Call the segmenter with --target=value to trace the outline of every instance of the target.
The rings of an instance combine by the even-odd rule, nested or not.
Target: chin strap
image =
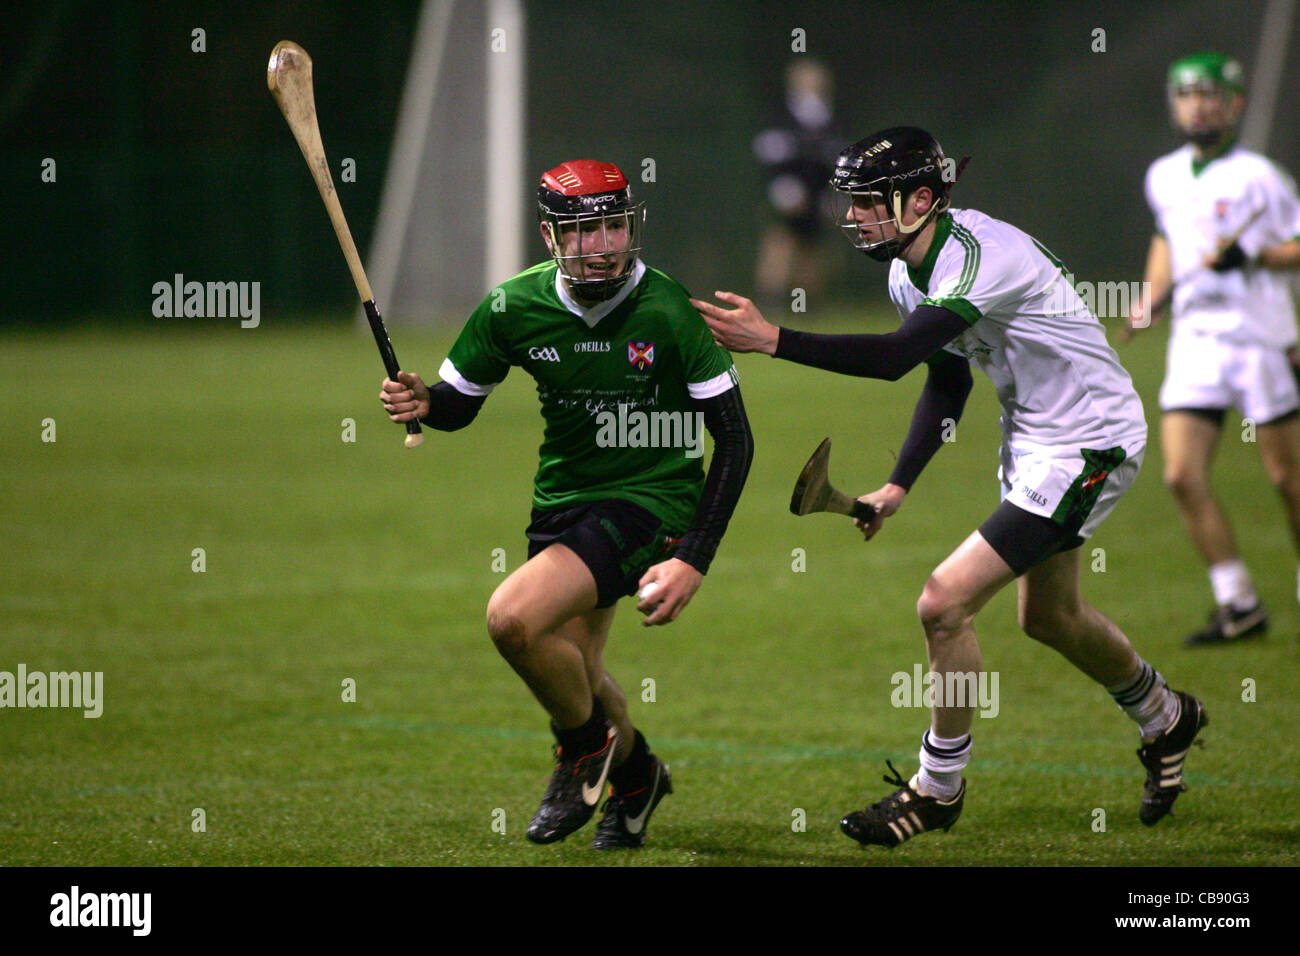
[[[941,204],[945,209],[947,204],[939,203],[934,205],[925,216],[918,220],[910,226],[903,226],[902,221],[902,196],[901,191],[895,190],[892,197],[895,226],[899,233],[898,245],[893,254],[893,258],[901,258],[908,248],[917,237],[922,229],[936,218],[941,211]]]
[[[900,190],[895,190],[893,194],[893,211],[896,228],[901,236],[911,236],[925,227],[940,211],[941,202],[933,205],[926,215],[910,226],[904,226],[902,222],[903,211],[902,206],[902,195]]]

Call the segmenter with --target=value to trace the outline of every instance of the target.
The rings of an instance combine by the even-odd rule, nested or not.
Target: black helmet
[[[896,127],[887,129],[854,143],[840,153],[830,184],[832,188],[837,222],[854,246],[878,261],[887,261],[902,254],[924,226],[949,206],[950,179],[945,176],[948,163],[938,142],[926,131],[913,127]],[[932,208],[921,220],[907,227],[902,224],[904,200],[920,186],[929,186],[934,197]],[[846,221],[855,196],[875,196],[886,209],[888,218],[872,223]],[[860,227],[880,224],[892,221],[897,231],[896,237],[874,242],[868,240]]]

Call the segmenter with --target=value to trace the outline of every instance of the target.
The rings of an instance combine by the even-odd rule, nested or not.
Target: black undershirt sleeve
[[[940,352],[940,356],[930,365],[925,385],[917,402],[910,427],[889,482],[910,490],[915,481],[942,443],[944,430],[950,421],[954,425],[960,419],[973,382],[968,361],[958,356]]]
[[[969,327],[965,319],[950,310],[938,306],[920,305],[909,314],[898,330],[885,334],[832,335],[804,332],[781,327],[775,357],[839,373],[896,381]]]
[[[694,401],[695,408],[704,414],[704,422],[714,442],[714,449],[693,523],[678,545],[674,556],[706,574],[741,494],[753,456],[753,440],[739,388],[733,387],[719,395]]]
[[[421,419],[422,423],[436,430],[453,431],[464,427],[471,423],[486,400],[486,396],[471,396],[460,392],[447,382],[441,381],[429,387],[430,395],[430,408],[428,414]]]

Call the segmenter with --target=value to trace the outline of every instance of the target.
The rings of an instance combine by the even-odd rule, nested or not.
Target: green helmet
[[[1239,94],[1244,94],[1243,72],[1239,61],[1222,53],[1214,52],[1199,52],[1177,59],[1170,67],[1167,76],[1167,88],[1171,95],[1181,89],[1191,88],[1212,89],[1223,89]]]

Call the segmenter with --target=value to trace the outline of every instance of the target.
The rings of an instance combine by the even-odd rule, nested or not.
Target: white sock
[[[934,797],[942,802],[951,802],[961,790],[962,771],[969,761],[972,747],[972,739],[969,734],[950,739],[938,737],[931,729],[923,733],[922,746],[919,753],[920,769],[910,785],[922,795]]]
[[[1210,581],[1216,603],[1221,607],[1231,607],[1239,612],[1253,608],[1258,602],[1250,575],[1243,561],[1236,559],[1212,565],[1209,569]]]
[[[1162,676],[1144,660],[1140,660],[1140,665],[1133,678],[1120,684],[1106,688],[1126,715],[1138,723],[1141,737],[1149,739],[1159,736],[1173,726],[1180,714],[1180,706],[1177,696],[1171,692]]]

